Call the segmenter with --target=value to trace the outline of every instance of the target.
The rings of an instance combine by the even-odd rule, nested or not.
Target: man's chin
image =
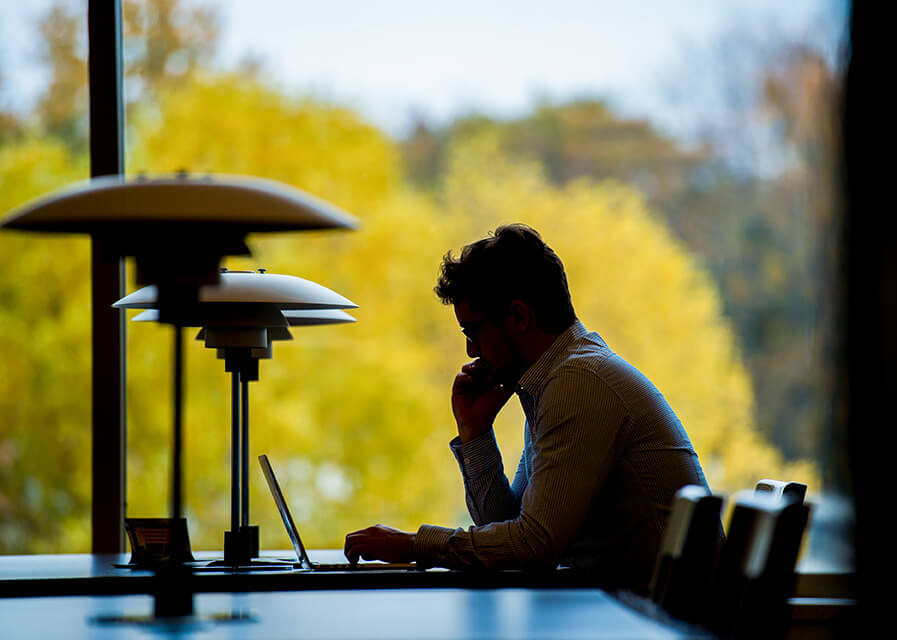
[[[505,368],[507,369],[493,369],[494,373],[493,377],[496,384],[500,384],[506,386],[516,386],[519,377],[515,371]]]
[[[481,356],[475,360],[478,364],[478,368],[488,379],[491,385],[515,386],[520,376],[516,369],[512,367],[499,367],[495,365]]]

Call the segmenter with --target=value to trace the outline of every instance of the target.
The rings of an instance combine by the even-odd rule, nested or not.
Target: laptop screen
[[[259,461],[271,492],[273,496],[301,566],[305,569],[313,569],[312,565],[302,542],[272,468],[266,455],[259,455]]]

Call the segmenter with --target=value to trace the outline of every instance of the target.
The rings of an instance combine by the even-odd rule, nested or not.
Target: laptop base
[[[199,568],[201,571],[203,568],[211,570],[219,568],[223,570],[250,571],[257,571],[261,570],[265,571],[276,570],[293,570],[295,561],[285,561],[273,559],[269,560],[252,560],[235,564],[225,559],[210,562]]]

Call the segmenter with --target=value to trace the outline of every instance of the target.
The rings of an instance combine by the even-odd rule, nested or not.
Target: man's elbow
[[[511,535],[515,543],[515,555],[521,568],[530,571],[542,571],[555,569],[559,563],[563,550],[559,545],[557,539],[549,530],[535,522],[522,517],[513,523]]]

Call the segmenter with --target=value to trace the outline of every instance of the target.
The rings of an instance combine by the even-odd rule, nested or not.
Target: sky
[[[556,0],[455,0],[451,2],[412,0],[330,0],[324,3],[293,0],[196,0],[193,4],[217,4],[224,20],[218,65],[229,67],[250,54],[262,60],[270,80],[283,89],[295,93],[311,93],[357,109],[369,120],[393,134],[402,135],[415,113],[437,123],[475,109],[505,118],[524,113],[537,99],[560,101],[580,96],[603,97],[626,114],[648,117],[675,127],[675,115],[666,99],[670,73],[688,63],[688,52],[708,52],[737,25],[756,32],[797,36],[819,33],[819,15],[843,16],[845,4],[836,0]],[[0,2],[0,63],[4,82],[16,88],[13,106],[22,108],[45,81],[34,61],[34,43],[27,37],[37,16],[50,1],[4,2]]]

